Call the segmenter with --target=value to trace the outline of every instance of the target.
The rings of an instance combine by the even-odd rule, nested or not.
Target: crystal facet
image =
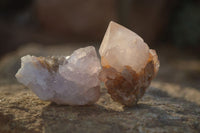
[[[72,56],[62,57],[38,57],[27,55],[21,58],[22,64],[21,62],[21,67],[18,71],[16,75],[17,80],[22,83],[26,86],[30,88],[40,99],[45,100],[56,102],[58,104],[81,105],[92,104],[96,102],[99,98],[100,94],[100,85],[98,77],[99,73],[101,69],[100,62],[98,58],[94,46],[87,46],[89,47],[79,49],[73,52]]]
[[[103,67],[99,77],[105,84],[113,100],[117,101],[125,105],[130,106],[135,104],[144,94],[146,89],[150,84],[151,81],[156,74],[159,68],[159,63],[157,55],[155,50],[149,49],[148,45],[144,42],[142,38],[135,33],[124,27],[114,22],[110,22],[99,50],[101,57],[101,63]]]

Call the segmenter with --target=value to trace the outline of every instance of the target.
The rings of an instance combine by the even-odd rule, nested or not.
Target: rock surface
[[[0,87],[1,94],[0,99],[0,132],[4,133],[8,133],[12,132],[19,133],[23,132],[38,133],[42,132],[47,133],[51,133],[58,132],[56,133],[73,132],[79,133],[86,132],[128,132],[148,132],[153,133],[162,132],[160,133],[169,132],[197,133],[200,129],[200,107],[196,104],[187,101],[182,98],[176,98],[172,97],[158,88],[151,87],[147,93],[139,103],[134,107],[122,109],[121,105],[118,105],[112,101],[109,95],[107,94],[105,89],[102,89],[102,96],[96,105],[88,106],[60,106],[47,102],[43,102],[36,97],[31,91],[19,84],[5,85]],[[167,86],[172,88],[175,86],[171,85]]]
[[[99,73],[101,69],[100,62],[97,56],[95,48],[93,46],[89,46],[84,48],[81,48],[73,52],[73,54],[69,57],[62,56],[56,57],[38,57],[27,55],[21,58],[21,67],[17,73],[16,77],[18,81],[31,89],[39,98],[43,100],[56,102],[57,104],[80,105],[92,104],[96,102],[99,98],[100,94],[100,83],[98,77]]]
[[[20,66],[20,57],[29,53],[36,55],[68,55],[78,47],[67,46],[59,47],[42,47],[34,44],[30,46],[24,47],[13,53],[9,54],[0,60],[0,133],[58,133],[72,132],[76,133],[89,132],[95,132],[99,133],[106,132],[123,132],[128,133],[137,132],[142,133],[146,132],[153,133],[179,132],[184,133],[198,133],[200,129],[200,95],[199,76],[199,60],[190,55],[185,51],[175,51],[174,49],[159,49],[162,66],[158,74],[157,79],[152,82],[151,86],[147,91],[142,99],[139,101],[137,106],[125,108],[112,100],[104,87],[101,90],[101,97],[95,105],[89,106],[62,106],[54,104],[50,102],[43,102],[33,93],[28,89],[16,82],[14,75]],[[169,50],[170,50],[172,54],[168,54]],[[183,52],[186,54],[178,54]],[[191,65],[184,65],[189,63]],[[176,59],[171,57],[177,57]]]

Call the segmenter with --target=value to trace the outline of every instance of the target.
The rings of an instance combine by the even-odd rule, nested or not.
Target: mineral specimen
[[[30,88],[40,99],[45,100],[52,101],[58,104],[79,105],[83,105],[95,103],[99,99],[100,93],[100,85],[98,77],[101,67],[100,62],[98,58],[94,46],[87,46],[89,47],[79,49],[73,52],[72,56],[64,57],[65,56],[59,57],[38,57],[27,55],[21,58],[22,64],[21,62],[21,67],[18,71],[16,75],[17,80],[22,83],[26,86]]]
[[[159,67],[159,63],[157,55],[155,50],[149,49],[148,45],[144,42],[142,38],[135,33],[124,27],[114,22],[110,22],[99,50],[101,57],[102,70],[99,76],[100,80],[104,82],[109,94],[111,95],[112,99],[123,104],[127,106],[131,106],[137,103],[138,100],[143,96],[151,81],[158,71]]]

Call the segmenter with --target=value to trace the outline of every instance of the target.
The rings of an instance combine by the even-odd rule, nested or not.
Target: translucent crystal
[[[159,63],[157,55],[155,51],[150,49],[140,36],[126,28],[114,22],[110,22],[99,50],[101,57],[101,63],[103,67],[99,77],[105,84],[113,100],[117,101],[125,105],[130,106],[136,104],[139,99],[143,96],[151,81],[158,71],[159,67]]]
[[[108,65],[112,66],[119,71],[123,70],[123,66],[127,65],[131,66],[134,70],[138,72],[141,70],[142,66],[144,67],[149,57],[149,49],[148,45],[144,42],[142,38],[135,33],[124,27],[114,22],[110,22],[110,23],[106,32],[100,48],[99,51],[100,54],[103,59],[102,65]]]
[[[72,56],[62,57],[37,57],[28,55],[21,58],[22,64],[21,62],[21,67],[18,71],[16,75],[17,80],[22,83],[29,88],[41,99],[55,102],[59,104],[80,105],[90,104],[95,103],[99,98],[100,94],[100,90],[98,75],[101,69],[100,62],[98,58],[94,46],[90,46],[85,48],[81,48],[73,52]]]

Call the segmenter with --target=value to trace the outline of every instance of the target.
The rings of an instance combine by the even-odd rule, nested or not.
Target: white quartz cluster
[[[40,99],[45,100],[56,102],[58,104],[79,105],[83,105],[95,103],[99,99],[100,93],[100,83],[98,77],[98,75],[101,69],[101,66],[94,47],[93,46],[89,46],[84,48],[81,48],[73,52],[73,54],[69,57],[38,57],[27,55],[21,58],[21,67],[18,71],[16,75],[17,80],[22,83],[26,86],[30,88]]]

